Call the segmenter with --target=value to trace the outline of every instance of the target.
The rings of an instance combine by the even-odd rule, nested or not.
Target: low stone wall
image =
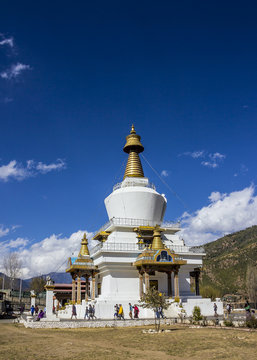
[[[128,327],[141,326],[154,325],[155,322],[154,319],[139,319],[135,320],[99,320],[87,321],[89,320],[81,321],[77,320],[63,321],[57,322],[53,321],[23,322],[24,326],[27,328],[52,328],[56,329],[57,328],[87,328],[120,327]],[[175,323],[175,319],[161,319],[160,323],[170,325]]]

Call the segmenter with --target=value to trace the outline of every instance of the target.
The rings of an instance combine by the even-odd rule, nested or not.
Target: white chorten
[[[94,280],[90,285],[92,297],[83,299],[78,313],[83,317],[87,300],[95,304],[97,318],[109,319],[113,318],[115,304],[122,304],[124,309],[125,317],[129,317],[128,303],[138,304],[140,299],[150,286],[154,286],[161,292],[167,295],[171,302],[174,302],[174,298],[182,303],[187,315],[191,315],[194,305],[200,305],[203,315],[213,315],[213,304],[210,299],[202,299],[199,295],[199,274],[204,254],[203,249],[187,247],[177,233],[180,229],[179,223],[163,223],[167,201],[164,195],[159,194],[154,187],[144,175],[139,155],[144,149],[140,141],[140,137],[132,126],[131,132],[126,138],[126,143],[123,150],[129,155],[123,181],[113,187],[113,192],[104,200],[109,219],[108,223],[99,230],[93,238],[100,242],[90,252],[90,256],[97,271],[94,274]],[[153,317],[153,312],[146,309],[140,308],[140,317]],[[169,308],[169,316],[176,316],[178,311],[177,302]],[[190,275],[195,278],[195,293],[190,292]],[[223,312],[221,303],[217,303],[219,313]],[[81,300],[81,294],[77,297]]]

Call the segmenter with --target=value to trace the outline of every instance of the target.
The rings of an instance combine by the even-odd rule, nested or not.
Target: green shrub
[[[257,329],[257,320],[256,318],[252,316],[249,320],[246,321],[246,325],[248,328],[252,328]]]
[[[212,286],[208,285],[201,285],[200,288],[200,293],[203,298],[210,298],[214,301],[215,299],[220,297],[221,295],[221,294],[220,290],[217,289]]]
[[[198,322],[199,321],[203,319],[201,318],[203,318],[201,314],[201,310],[200,307],[196,306],[195,306],[193,310],[193,320]]]
[[[233,321],[227,319],[225,320],[224,321],[224,325],[227,327],[234,327]]]

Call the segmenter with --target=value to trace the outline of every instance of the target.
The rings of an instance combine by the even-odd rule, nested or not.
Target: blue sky
[[[82,231],[95,232],[108,218],[102,201],[111,191],[114,184],[122,180],[127,155],[121,149],[133,122],[146,150],[143,154],[169,186],[183,201],[177,199],[142,159],[145,174],[168,199],[166,220],[182,219],[186,243],[197,244],[212,240],[219,236],[257,223],[256,175],[257,95],[257,6],[255,2],[187,1],[174,2],[128,1],[65,2],[61,1],[11,1],[1,4],[0,23],[0,125],[0,248],[2,255],[15,250],[28,257],[35,251],[44,255],[43,244],[50,242],[52,247],[58,239],[66,245],[74,238],[73,246],[77,246]],[[73,249],[68,246],[56,263]],[[36,270],[26,263],[26,275]]]

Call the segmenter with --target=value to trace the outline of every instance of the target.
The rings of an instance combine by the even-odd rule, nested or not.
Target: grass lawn
[[[156,359],[245,359],[256,359],[257,349],[257,332],[249,332],[233,330],[207,329],[192,329],[180,326],[169,326],[173,331],[169,333],[151,334],[142,334],[142,328],[135,328],[71,329],[25,329],[23,325],[11,324],[4,324],[0,322],[0,359],[10,360],[15,359],[33,360],[42,359],[82,360],[87,359],[138,359],[145,359],[149,360]]]

